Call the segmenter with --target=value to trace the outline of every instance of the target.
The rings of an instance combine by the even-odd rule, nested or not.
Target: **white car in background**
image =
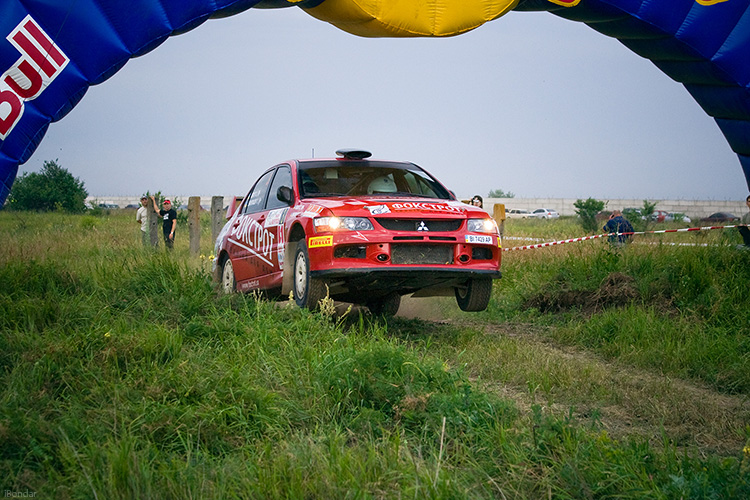
[[[518,218],[525,219],[531,217],[531,215],[529,211],[521,209],[506,209],[506,218]]]
[[[672,222],[672,221],[677,222],[682,222],[689,223],[693,221],[686,215],[682,213],[668,212],[665,218],[665,221]]]
[[[543,208],[540,208],[533,211],[530,215],[531,217],[543,219],[548,219],[559,218],[559,214],[555,210]]]

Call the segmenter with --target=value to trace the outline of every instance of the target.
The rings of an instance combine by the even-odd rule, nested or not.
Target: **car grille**
[[[391,260],[392,264],[453,264],[453,245],[407,244],[393,244],[391,247]]]
[[[442,232],[457,231],[463,223],[463,219],[404,219],[376,218],[376,222],[386,229],[397,231],[417,231],[423,222],[427,231]]]

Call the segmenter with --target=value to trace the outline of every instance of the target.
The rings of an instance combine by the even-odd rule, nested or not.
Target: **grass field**
[[[202,234],[202,258],[189,256],[186,228],[179,229],[174,252],[142,250],[133,213],[116,211],[104,216],[0,212],[0,489],[4,495],[62,499],[305,498],[750,498],[750,253],[735,250],[736,234],[726,231],[641,237],[626,249],[614,252],[601,240],[503,254],[503,278],[496,283],[487,312],[463,314],[450,298],[406,299],[399,316],[386,321],[346,307],[314,313],[252,296],[218,296],[209,277],[211,245],[207,223]],[[555,240],[583,235],[572,219],[554,221],[508,221],[505,236]]]

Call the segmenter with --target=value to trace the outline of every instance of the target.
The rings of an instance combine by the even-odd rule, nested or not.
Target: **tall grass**
[[[748,459],[739,448],[729,455],[697,453],[666,438],[655,445],[639,435],[614,439],[597,418],[587,418],[573,411],[553,412],[555,388],[568,387],[560,369],[547,386],[548,400],[525,406],[491,385],[544,383],[532,357],[537,350],[505,339],[495,342],[475,328],[399,319],[386,322],[353,312],[341,320],[249,296],[217,296],[203,260],[188,256],[186,234],[172,254],[139,249],[138,228],[126,214],[91,220],[83,216],[23,214],[21,225],[15,215],[0,213],[0,471],[2,491],[33,492],[40,498],[536,498],[635,498],[740,497],[749,495]],[[516,292],[499,286],[492,310],[480,318],[487,322],[541,318],[543,314],[512,310],[530,291],[531,282],[515,276],[512,260],[505,272]],[[701,321],[726,327],[731,323],[722,309],[695,308]],[[554,276],[554,264],[539,264],[538,276]],[[492,368],[497,355],[506,355],[505,370]],[[601,372],[590,371],[593,386]],[[573,328],[564,322],[563,334]]]
[[[549,335],[557,341],[592,349],[606,357],[647,369],[655,369],[676,376],[703,380],[722,392],[747,394],[750,390],[750,272],[747,253],[721,242],[720,235],[711,246],[676,246],[645,244],[633,244],[622,251],[613,250],[601,241],[585,242],[570,246],[505,253],[503,265],[504,276],[496,291],[497,299],[485,315],[488,321],[531,320],[559,325]],[[603,289],[612,275],[627,277],[619,286],[632,288],[632,295],[624,298],[602,296],[619,290]],[[553,314],[535,307],[534,298],[561,305]],[[605,304],[592,314],[589,307],[599,298]]]

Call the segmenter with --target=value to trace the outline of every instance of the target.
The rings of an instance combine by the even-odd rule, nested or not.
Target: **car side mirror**
[[[291,206],[293,203],[293,196],[292,189],[286,186],[282,186],[278,188],[276,195],[278,200],[286,203],[286,204]]]

